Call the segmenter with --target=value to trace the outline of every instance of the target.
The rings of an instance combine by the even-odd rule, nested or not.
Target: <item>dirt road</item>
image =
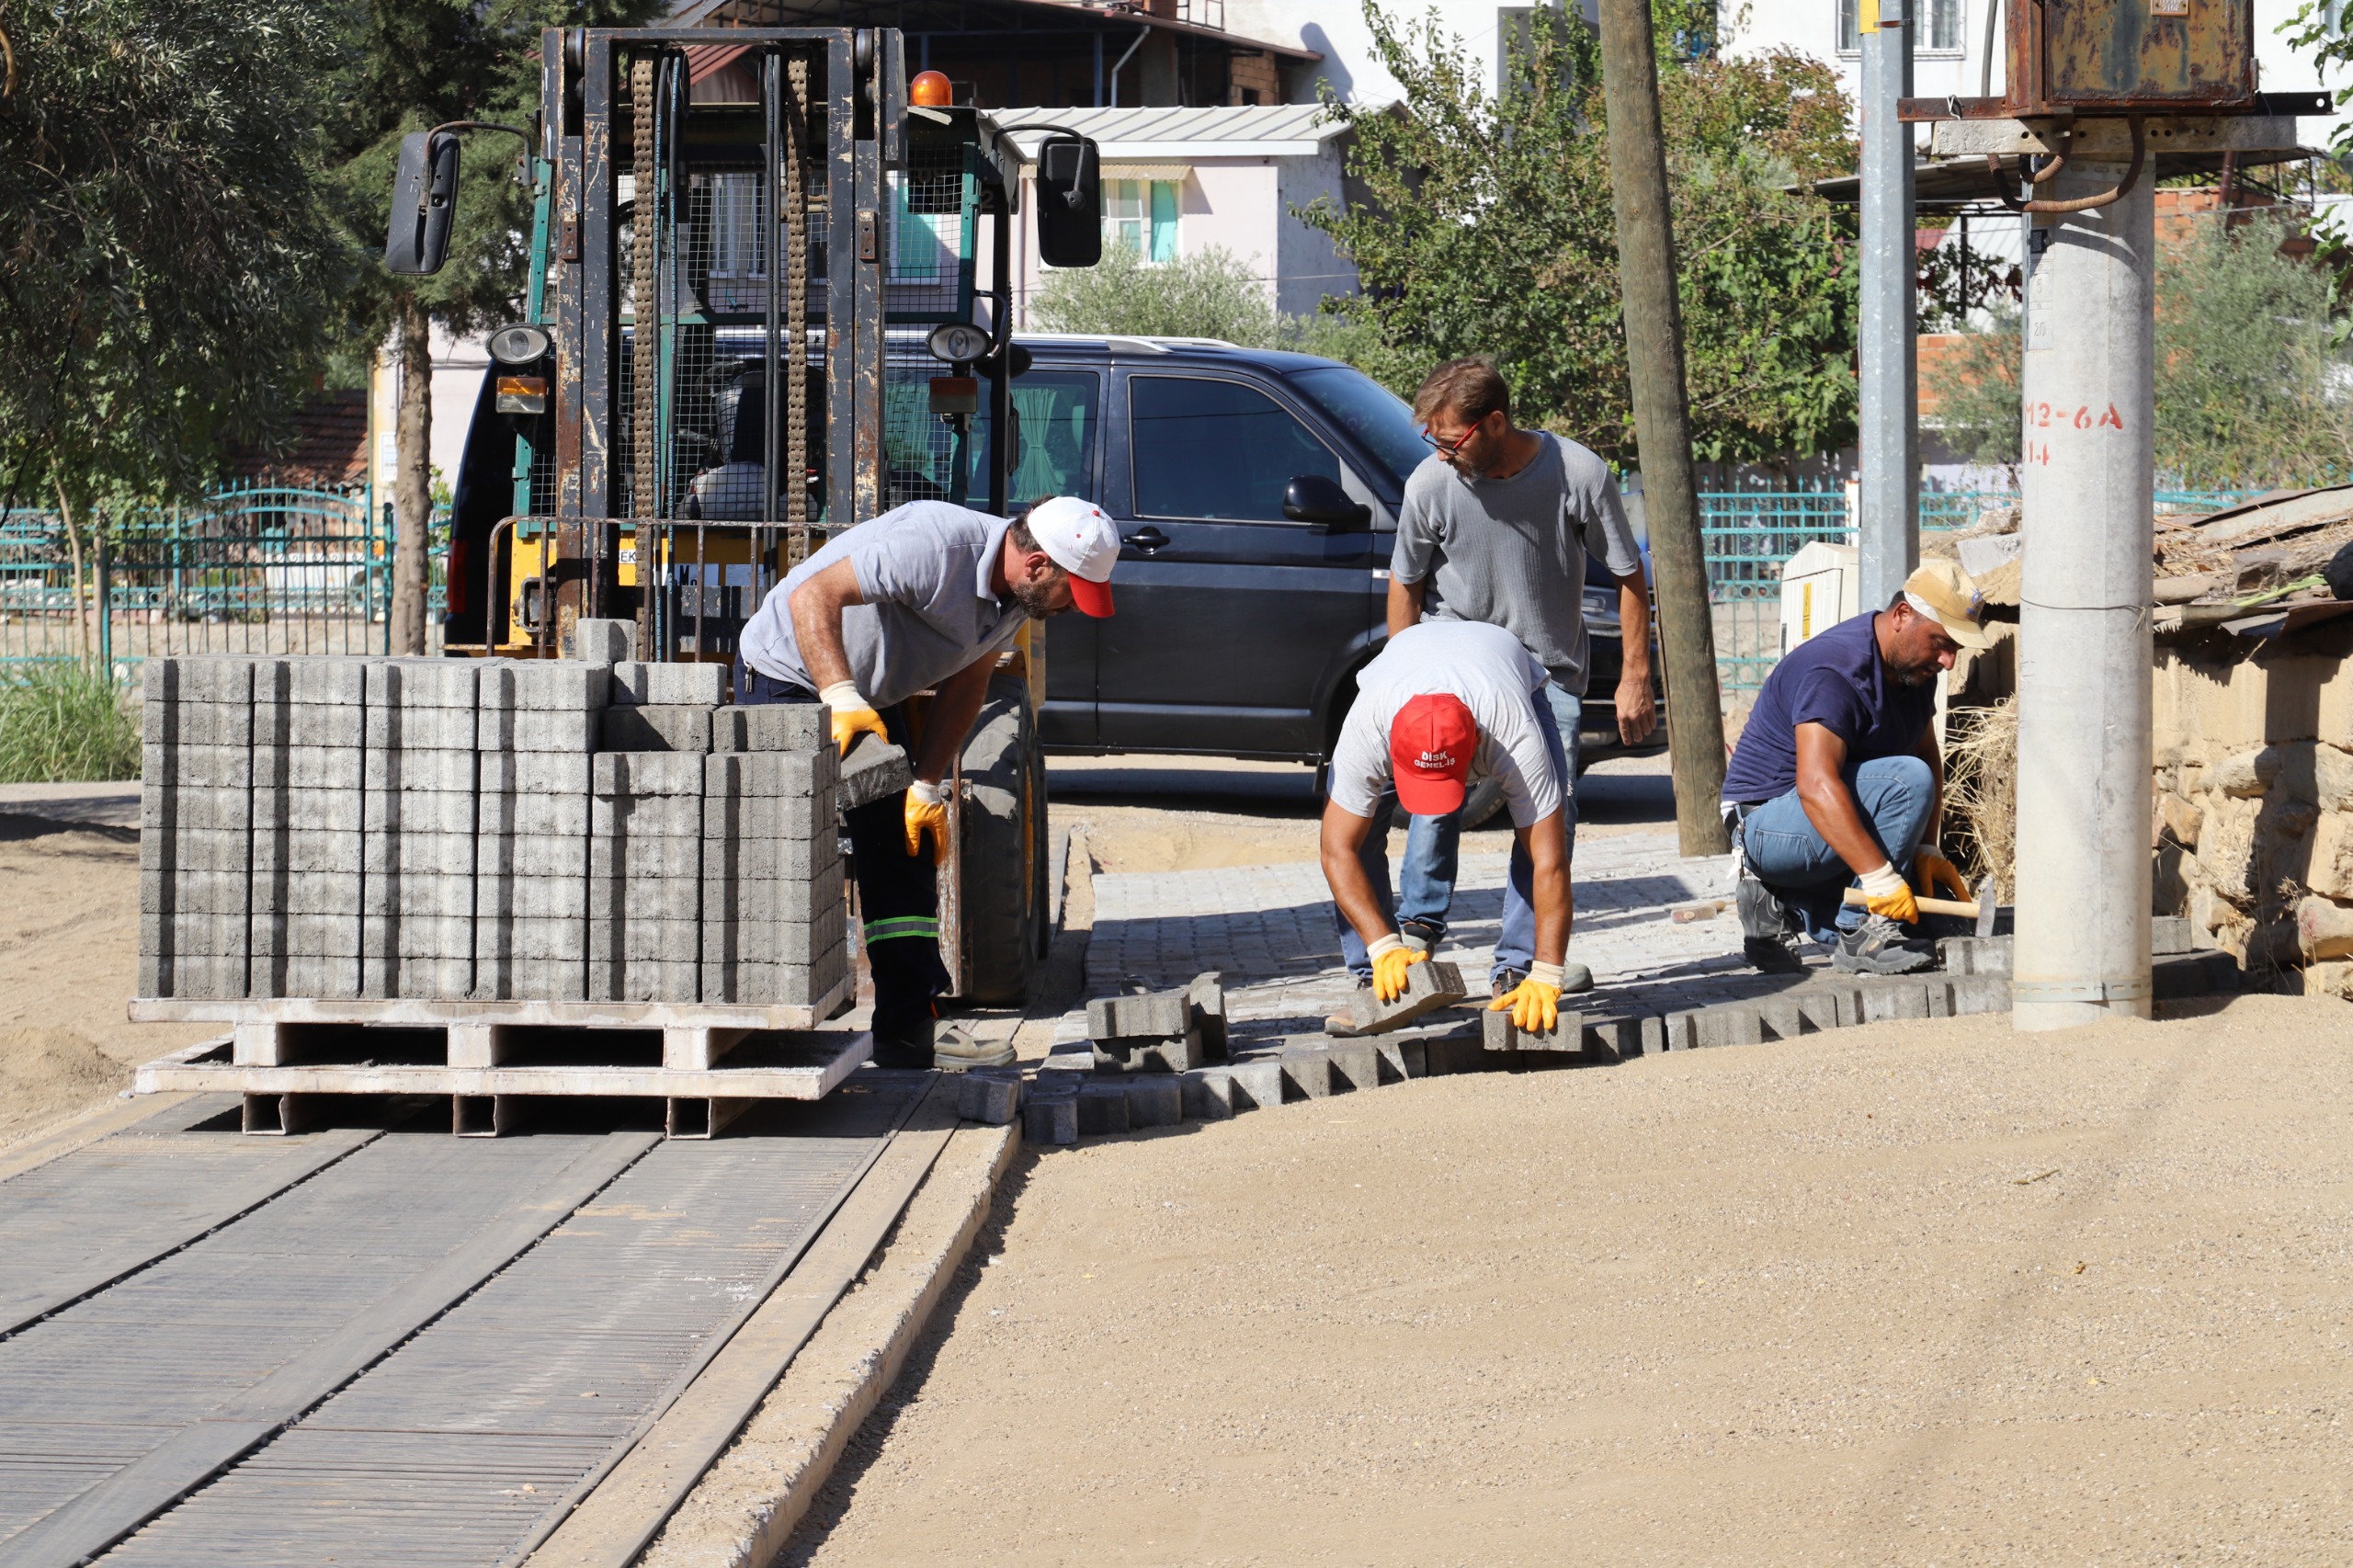
[[[2353,1009],[2336,1002],[2251,997],[2173,1021],[2020,1038],[1997,1022],[1896,1024],[1600,1070],[1438,1079],[1038,1158],[926,1348],[860,1439],[788,1561],[832,1563],[1947,1563],[2353,1562],[2353,1368],[2346,1340],[2353,1291]]]

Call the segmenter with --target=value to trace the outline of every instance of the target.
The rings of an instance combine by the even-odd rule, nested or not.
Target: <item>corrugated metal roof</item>
[[[1098,142],[1104,161],[1225,156],[1311,154],[1347,128],[1326,119],[1320,104],[1267,106],[1014,108],[989,111],[998,124],[1051,123],[1089,137]],[[1022,131],[1014,138],[1027,153],[1033,153],[1044,132]]]

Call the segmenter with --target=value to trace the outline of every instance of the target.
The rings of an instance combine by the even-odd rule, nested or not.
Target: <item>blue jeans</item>
[[[1409,816],[1406,853],[1401,871],[1402,901],[1392,902],[1386,855],[1386,837],[1398,806],[1393,790],[1385,792],[1374,809],[1371,829],[1358,855],[1384,918],[1418,921],[1442,937],[1458,874],[1461,812],[1437,817]],[[1573,852],[1576,818],[1574,786],[1582,699],[1549,682],[1542,689],[1546,705],[1538,709],[1539,730],[1563,782],[1562,809],[1569,848]],[[1515,839],[1503,903],[1501,931],[1495,951],[1491,979],[1507,970],[1526,971],[1533,960],[1535,920],[1532,903],[1532,862]],[[1335,907],[1344,960],[1357,979],[1370,979],[1370,967],[1362,940]]]
[[[1795,790],[1747,811],[1742,824],[1742,845],[1748,869],[1801,915],[1810,935],[1826,946],[1860,923],[1864,912],[1843,903],[1844,892],[1856,880],[1850,869],[1813,825]],[[1842,776],[1872,835],[1899,874],[1909,875],[1914,857],[1927,824],[1936,790],[1934,773],[1920,756],[1876,758],[1849,767]]]

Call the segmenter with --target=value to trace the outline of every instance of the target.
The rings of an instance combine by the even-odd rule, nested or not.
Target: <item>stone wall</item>
[[[2212,648],[2158,647],[2154,678],[2154,834],[2157,910],[2188,915],[2204,942],[2237,954],[2250,970],[2278,971],[2290,989],[2353,996],[2353,665],[2337,648],[2302,638],[2230,663],[2204,655]]]

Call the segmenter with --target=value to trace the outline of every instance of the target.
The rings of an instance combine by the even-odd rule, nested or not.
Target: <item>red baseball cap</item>
[[[1398,800],[1405,811],[1415,815],[1444,815],[1461,807],[1479,738],[1476,723],[1467,707],[1452,694],[1436,693],[1413,697],[1397,711],[1390,729],[1390,753]]]

